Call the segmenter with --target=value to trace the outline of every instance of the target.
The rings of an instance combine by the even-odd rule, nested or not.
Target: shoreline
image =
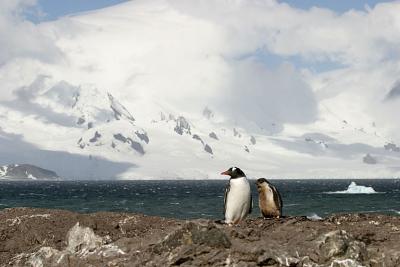
[[[321,220],[310,220],[303,216],[290,216],[280,219],[249,218],[238,225],[231,227],[205,219],[183,220],[131,213],[113,212],[79,213],[65,210],[25,208],[7,208],[0,211],[0,266],[78,266],[199,266],[203,265],[214,266],[400,266],[400,217],[381,214],[336,214]]]

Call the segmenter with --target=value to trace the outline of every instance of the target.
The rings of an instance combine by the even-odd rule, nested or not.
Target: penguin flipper
[[[230,183],[228,183],[225,189],[224,198],[224,218],[226,213],[227,200],[230,189]]]
[[[276,206],[279,207],[280,214],[282,215],[283,204],[281,196],[279,192],[276,188],[276,187],[272,186],[274,187],[272,187],[274,196],[274,201]]]
[[[252,194],[250,194],[250,203],[249,212],[247,213],[251,214],[253,209],[253,201]]]

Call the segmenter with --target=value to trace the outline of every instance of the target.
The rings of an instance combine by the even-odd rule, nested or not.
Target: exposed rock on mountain
[[[176,125],[174,129],[174,131],[180,135],[184,134],[191,134],[191,129],[190,125],[187,120],[183,116],[179,116],[175,121],[176,121]]]
[[[191,137],[194,139],[200,141],[203,145],[204,143],[204,141],[200,138],[201,137],[196,134],[195,134]]]
[[[91,214],[82,214],[59,210],[17,208],[0,211],[0,231],[3,235],[0,245],[0,266],[162,266],[273,266],[333,266],[338,267],[361,266],[373,266],[398,267],[400,262],[400,217],[371,214],[334,215],[323,220],[311,221],[304,217],[287,217],[279,219],[267,219],[258,218],[248,219],[237,226],[233,227],[202,219],[186,221],[124,213],[103,212]]]
[[[213,154],[212,148],[207,144],[204,146],[204,150],[208,153]]]
[[[203,116],[207,118],[208,119],[210,119],[214,117],[214,115],[213,111],[212,111],[207,107],[205,107],[203,111]]]
[[[94,135],[89,141],[89,142],[93,143],[98,141],[101,136],[102,135],[97,132],[99,131],[96,131]]]
[[[387,94],[385,98],[386,100],[390,100],[400,97],[400,81],[397,81],[393,86],[389,92]]]
[[[388,143],[384,145],[385,150],[396,152],[400,152],[400,146],[399,148],[396,144],[392,143]]]
[[[363,158],[363,162],[367,164],[377,164],[377,160],[372,156],[369,154],[365,155]]]
[[[133,149],[139,153],[143,155],[145,152],[142,145],[140,143],[133,140],[129,137],[125,137],[125,136],[119,133],[113,135],[115,139],[123,143],[126,143],[130,145],[132,149]],[[116,146],[115,144],[114,142],[114,146]]]
[[[233,128],[233,134],[235,137],[239,137],[240,139],[241,135],[237,129],[235,128]]]
[[[215,139],[215,140],[219,140],[215,132],[211,132],[209,135],[209,137]]]
[[[150,140],[147,134],[144,130],[137,130],[135,133],[138,138],[143,141],[147,144],[148,144]]]
[[[256,143],[256,138],[253,136],[251,136],[250,140],[251,144],[255,145]]]
[[[49,170],[38,167],[33,165],[27,164],[12,164],[10,165],[0,166],[0,179],[23,179],[40,180],[57,179],[61,178],[53,171]]]
[[[115,119],[119,120],[121,117],[125,117],[127,119],[131,121],[136,121],[126,108],[122,105],[109,93],[108,92],[108,97],[110,101],[110,108],[113,110]]]

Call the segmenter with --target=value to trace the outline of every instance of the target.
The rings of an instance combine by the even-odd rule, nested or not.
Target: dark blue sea
[[[130,212],[185,219],[196,218],[222,219],[224,189],[227,181],[214,180],[180,181],[163,180],[165,181],[15,181],[0,181],[0,209],[15,207],[34,207],[64,209],[86,213],[100,211],[117,211]],[[400,179],[395,179],[367,180],[271,180],[282,195],[284,207],[283,209],[284,215],[302,215],[316,217],[325,217],[333,213],[352,213],[356,212],[369,213],[382,213],[394,215],[400,215]],[[254,208],[252,216],[260,216],[258,208],[258,194],[253,180],[251,180],[254,203]]]

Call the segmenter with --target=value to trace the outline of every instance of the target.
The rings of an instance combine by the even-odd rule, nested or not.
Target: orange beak
[[[229,175],[229,170],[222,172],[221,175]]]

